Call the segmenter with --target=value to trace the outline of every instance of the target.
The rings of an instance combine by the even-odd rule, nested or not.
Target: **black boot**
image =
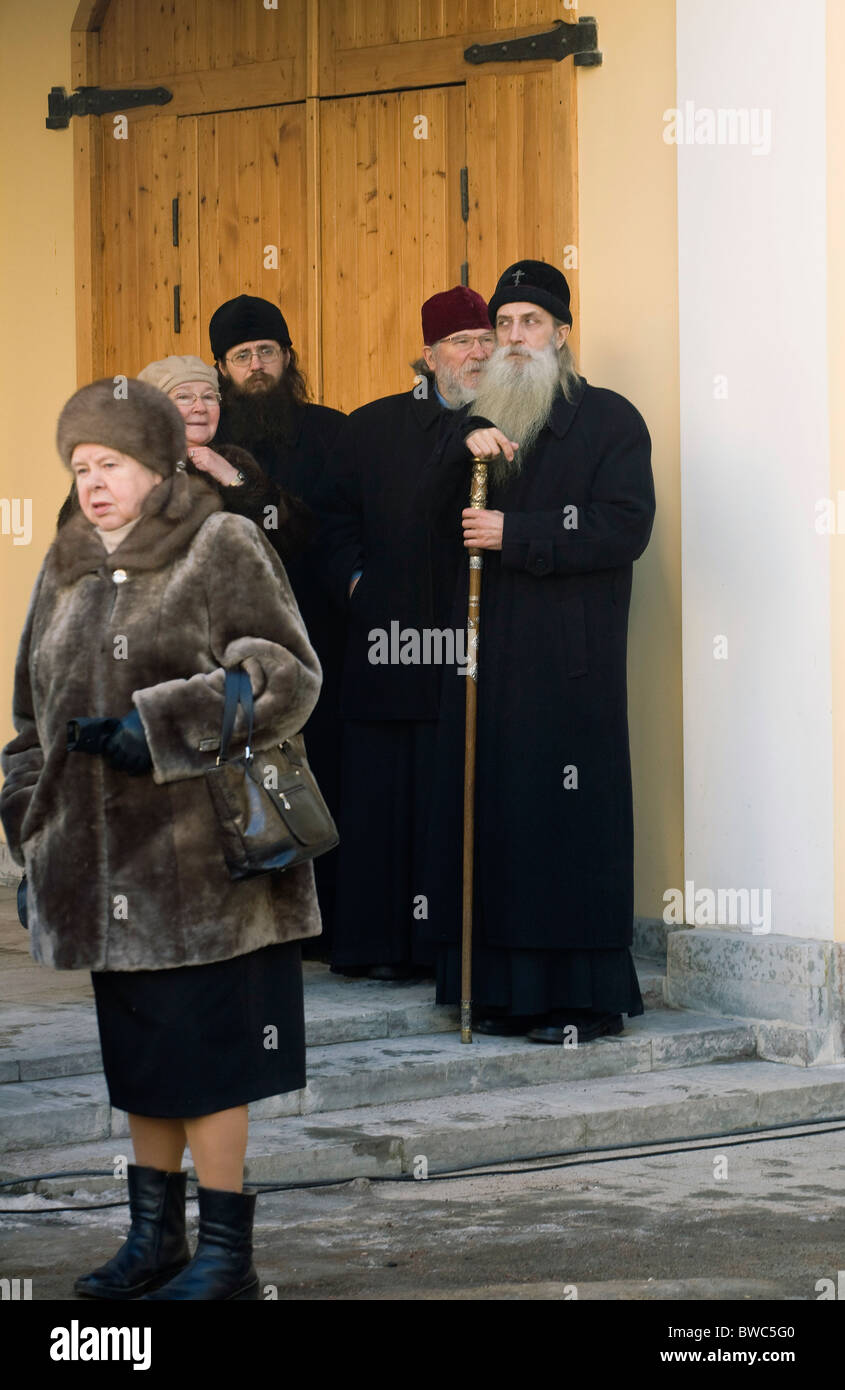
[[[128,1165],[128,1180],[131,1226],[127,1240],[112,1259],[91,1273],[76,1280],[74,1287],[76,1293],[84,1296],[112,1300],[129,1300],[137,1298],[171,1279],[190,1261],[185,1226],[186,1172],[166,1172],[154,1168]]]
[[[236,1192],[200,1187],[198,1191],[199,1201],[199,1229],[196,1253],[188,1266],[165,1286],[144,1296],[149,1301],[173,1300],[241,1301],[258,1299],[258,1277],[252,1262],[252,1233],[256,1193]]]

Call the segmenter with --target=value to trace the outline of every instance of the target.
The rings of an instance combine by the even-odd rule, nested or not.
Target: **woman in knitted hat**
[[[138,379],[164,392],[176,405],[185,422],[186,441],[185,460],[188,473],[199,473],[218,492],[224,509],[248,517],[262,528],[284,563],[288,564],[299,555],[311,539],[314,527],[312,515],[303,503],[286,492],[267,476],[250,453],[233,444],[219,444],[211,448],[220,418],[220,395],[217,370],[194,355],[172,355],[146,365],[138,375]],[[74,484],[59,515],[59,526],[77,509],[76,491]]]
[[[219,750],[225,670],[242,666],[254,691],[254,747],[271,747],[301,729],[317,700],[321,673],[279,558],[254,523],[222,510],[218,494],[185,469],[183,417],[162,392],[143,382],[103,380],[78,390],[60,413],[57,438],[60,455],[75,477],[80,507],[58,531],[37,580],[20,647],[14,691],[15,738],[3,749],[0,815],[12,856],[26,869],[29,942],[34,959],[58,969],[91,970],[106,1078],[112,1105],[128,1112],[135,1157],[128,1173],[131,1227],[127,1241],[109,1262],[76,1282],[76,1292],[97,1298],[236,1299],[258,1297],[251,1242],[255,1195],[242,1191],[248,1102],[304,1086],[304,1026],[299,941],[321,931],[311,865],[234,882],[226,869],[205,777]],[[199,1183],[199,1244],[192,1260],[186,1244],[184,1147],[189,1144]]]

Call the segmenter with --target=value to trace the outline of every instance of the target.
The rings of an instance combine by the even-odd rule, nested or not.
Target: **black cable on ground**
[[[569,1150],[547,1156],[550,1160],[571,1159],[567,1162],[538,1162],[537,1154],[502,1161],[500,1166],[492,1169],[481,1164],[431,1173],[424,1179],[416,1179],[413,1174],[380,1175],[364,1178],[370,1184],[437,1182],[464,1180],[468,1177],[498,1177],[519,1176],[583,1166],[696,1152],[721,1147],[734,1147],[844,1132],[845,1115],[815,1122],[807,1120],[781,1123],[761,1132],[728,1132],[664,1140],[662,1144],[680,1146],[647,1149],[643,1143],[599,1146],[586,1154],[578,1150]],[[249,1180],[247,1185],[267,1193],[316,1189],[348,1185],[354,1178],[328,1179],[280,1184]],[[68,1177],[116,1177],[111,1170],[70,1170],[63,1172],[34,1175],[0,1182],[0,1189]],[[82,1212],[128,1206],[128,1199],[109,1203],[36,1209],[0,1209],[0,1215],[42,1215],[63,1212]],[[823,1129],[806,1129],[796,1132],[809,1124],[826,1125]],[[192,1194],[187,1200],[197,1200]]]

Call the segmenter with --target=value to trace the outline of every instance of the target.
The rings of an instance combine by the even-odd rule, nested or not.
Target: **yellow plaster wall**
[[[11,709],[14,657],[33,582],[55,530],[56,513],[67,490],[68,478],[53,445],[58,410],[75,388],[72,131],[46,131],[47,94],[53,84],[70,89],[70,28],[78,0],[31,0],[23,4],[0,4],[0,147],[2,154],[0,193],[0,414],[3,424],[3,450],[0,465],[0,497],[32,500],[32,538],[28,545],[14,545],[11,535],[0,534],[0,744],[12,736]]]
[[[635,911],[642,916],[661,917],[665,888],[683,886],[683,786],[678,317],[677,189],[676,148],[663,142],[663,111],[676,105],[675,0],[590,0],[589,13],[597,17],[603,66],[578,71],[581,331],[580,364],[589,381],[627,395],[642,413],[652,436],[657,515],[650,545],[635,567],[629,642],[629,701],[636,830]]]

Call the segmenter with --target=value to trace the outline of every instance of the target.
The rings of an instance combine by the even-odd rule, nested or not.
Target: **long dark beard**
[[[490,482],[498,486],[519,474],[541,431],[548,422],[554,401],[561,384],[558,354],[552,344],[540,351],[524,350],[522,361],[518,363],[507,354],[512,350],[506,345],[499,347],[488,360],[471,413],[490,419],[511,440],[518,441],[520,446],[511,463],[500,454],[489,466]]]
[[[287,371],[267,390],[245,392],[220,373],[221,407],[225,435],[249,451],[263,445],[280,446],[295,437],[295,420],[302,408],[301,393]]]

